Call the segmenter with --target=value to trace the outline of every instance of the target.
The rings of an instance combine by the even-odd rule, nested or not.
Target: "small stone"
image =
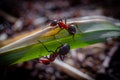
[[[0,41],[3,41],[7,39],[8,37],[9,36],[5,33],[1,33],[3,34],[0,34]]]

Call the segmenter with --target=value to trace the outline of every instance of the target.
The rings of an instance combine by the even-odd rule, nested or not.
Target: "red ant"
[[[72,25],[68,25],[66,24],[66,20],[65,18],[65,23],[61,20],[63,19],[58,19],[60,20],[53,20],[50,25],[51,26],[56,26],[58,23],[58,25],[61,29],[58,33],[63,29],[65,29],[70,33],[68,34],[73,35],[73,38],[76,32],[76,30],[75,25],[71,24]]]
[[[49,50],[48,49],[41,41],[39,41],[44,47],[48,52],[52,52],[53,53],[49,55],[51,56],[47,57],[47,56],[43,58],[45,59],[40,59],[39,63],[40,62],[46,65],[47,65],[54,61],[57,56],[59,55],[60,59],[63,60],[64,56],[68,54],[67,53],[70,51],[70,47],[67,43],[60,45],[62,46],[57,47],[57,49],[55,51]]]

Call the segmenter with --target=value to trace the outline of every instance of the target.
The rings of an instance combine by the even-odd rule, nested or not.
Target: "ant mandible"
[[[47,56],[43,58],[45,59],[41,59],[38,61],[46,65],[47,65],[54,61],[57,56],[59,55],[60,59],[63,60],[64,56],[68,54],[66,53],[69,53],[70,49],[70,47],[67,43],[60,45],[62,46],[57,47],[55,51],[49,50],[48,49],[41,41],[39,41],[44,47],[48,52],[52,52],[53,53],[49,55],[51,56],[47,57]]]
[[[58,23],[58,27],[59,26],[61,30],[57,32],[59,33],[62,29],[66,29],[70,35],[73,35],[73,38],[76,32],[75,24],[74,26],[73,24],[67,25],[66,22],[66,18],[64,23],[62,20],[63,19],[58,19],[60,20],[53,20],[50,25],[51,26],[56,26]]]

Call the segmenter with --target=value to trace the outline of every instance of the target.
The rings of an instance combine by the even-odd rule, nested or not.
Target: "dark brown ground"
[[[49,22],[53,19],[64,18],[72,18],[90,15],[103,15],[112,17],[120,19],[120,1],[118,0],[67,0],[18,0],[1,0],[0,3],[0,10],[14,17],[18,20],[20,20],[24,23],[22,23],[23,26],[18,27],[14,27],[12,26],[16,24],[14,23],[16,22],[6,19],[0,11],[0,40],[2,41],[13,37],[20,33],[27,31],[30,31],[38,27],[40,27],[33,22],[39,18],[40,20],[39,25],[44,25]],[[89,46],[85,48],[73,50],[77,54],[73,55],[71,50],[71,56],[66,58],[65,62],[71,65],[89,75],[93,77],[97,80],[120,80],[120,68],[119,70],[120,64],[120,57],[119,59],[120,53],[120,40],[116,39],[110,39],[105,42],[106,43],[98,44],[93,46]],[[55,66],[49,65],[48,66],[38,63],[37,64],[34,60],[23,63],[11,66],[0,67],[0,80],[71,80],[69,79],[74,80],[76,79],[72,77],[61,71],[57,70]],[[107,58],[110,58],[110,61],[105,63],[105,60],[107,60]],[[108,64],[108,66],[105,65]]]

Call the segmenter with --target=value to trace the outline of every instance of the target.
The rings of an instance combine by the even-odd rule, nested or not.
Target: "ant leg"
[[[55,52],[58,52],[58,50],[63,44],[62,45],[56,48]]]
[[[38,41],[40,43],[41,43],[48,52],[53,52],[51,53],[55,52],[51,50],[47,50],[49,49],[43,44],[44,43],[39,40]]]
[[[78,30],[82,33],[82,32],[79,28],[77,24],[78,23],[71,23],[70,26],[71,24],[75,25]]]
[[[75,40],[74,37],[76,35],[72,35],[73,40]]]
[[[56,52],[58,52],[58,49],[62,46],[63,46],[63,43],[59,40],[55,38],[58,43],[62,45],[61,46],[57,47],[55,51]]]
[[[60,55],[59,56],[62,61],[64,60],[64,56]]]
[[[51,50],[47,50],[49,49],[39,40],[37,41],[40,42],[48,52],[52,52],[53,53],[48,56],[43,57],[51,61],[54,61],[56,56],[58,55],[57,51],[55,55],[55,52]]]
[[[54,36],[54,39],[56,39],[56,36],[54,35],[57,35],[60,31],[64,30],[60,28],[60,29],[56,34],[52,35]]]
[[[82,32],[79,28],[77,24],[75,24],[75,25],[80,32],[82,33]]]
[[[63,30],[61,27],[60,29],[55,35],[59,33],[59,32]]]

